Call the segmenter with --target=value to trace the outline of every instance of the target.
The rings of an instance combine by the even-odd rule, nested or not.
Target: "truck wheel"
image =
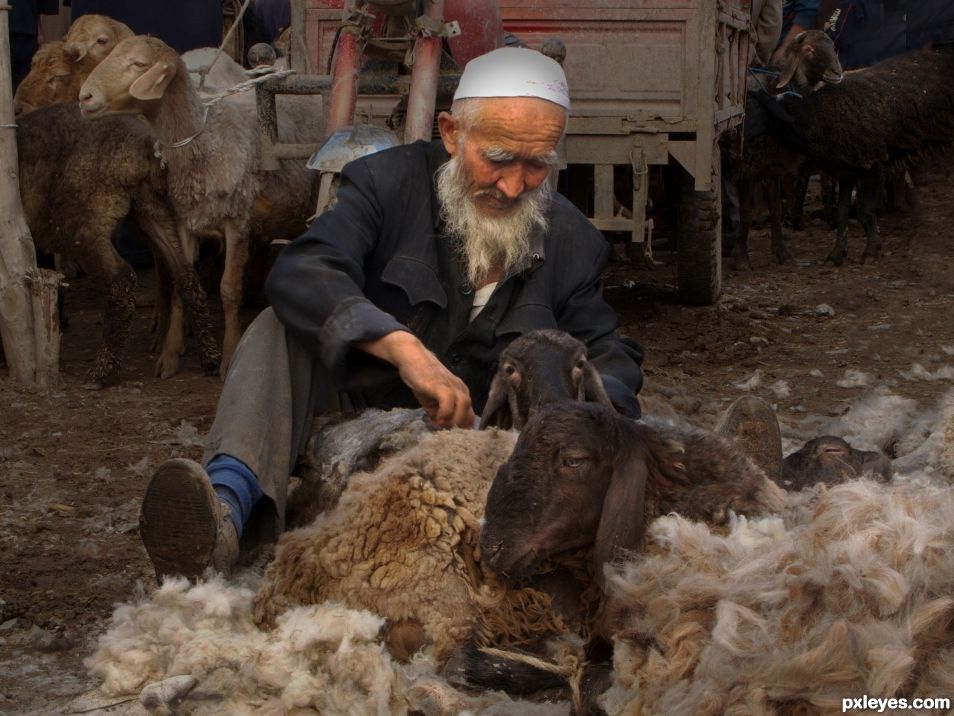
[[[705,191],[695,191],[693,178],[686,170],[681,170],[677,222],[677,284],[679,301],[696,305],[712,305],[717,301],[722,289],[721,220],[721,179],[717,160],[714,165],[712,189]]]

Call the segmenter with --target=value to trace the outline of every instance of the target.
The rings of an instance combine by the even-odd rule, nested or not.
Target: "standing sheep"
[[[190,310],[199,342],[203,367],[212,370],[219,359],[203,290],[192,266],[185,262],[177,244],[172,213],[163,196],[165,182],[158,161],[150,154],[151,140],[145,127],[133,120],[116,117],[96,126],[82,121],[75,105],[60,104],[21,116],[17,134],[21,191],[25,215],[35,243],[44,251],[62,253],[75,260],[90,277],[104,287],[106,298],[102,346],[87,377],[87,386],[99,389],[116,381],[135,306],[136,275],[132,268],[120,257],[111,239],[131,209],[145,232],[151,248],[173,278],[177,294]],[[164,378],[175,373],[179,366],[183,332],[181,325],[170,324],[155,371]]]
[[[267,174],[260,166],[260,150],[256,116],[252,104],[222,102],[204,107],[181,58],[172,48],[156,38],[141,36],[124,39],[91,74],[81,88],[80,103],[84,116],[91,118],[114,114],[138,114],[144,116],[157,140],[156,148],[168,166],[168,191],[176,214],[180,242],[188,259],[195,260],[198,236],[205,232],[222,232],[225,244],[225,267],[219,290],[226,322],[221,371],[223,375],[241,334],[239,313],[242,297],[242,275],[250,254],[249,236],[262,236],[274,239],[301,234],[314,203],[315,175],[301,163],[284,161],[280,170]],[[299,133],[309,127],[297,127]]]
[[[847,258],[847,228],[853,189],[859,185],[859,214],[868,237],[862,259],[880,256],[881,242],[877,227],[875,207],[884,172],[898,171],[921,152],[933,146],[954,141],[954,88],[949,80],[954,73],[954,45],[920,50],[894,57],[865,70],[847,74],[840,84],[823,88],[804,97],[789,95],[782,98],[782,106],[793,118],[807,138],[810,158],[814,165],[833,176],[839,183],[836,242],[826,261],[840,266]]]

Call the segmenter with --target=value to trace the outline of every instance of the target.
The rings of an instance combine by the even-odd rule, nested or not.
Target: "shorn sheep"
[[[144,116],[157,140],[156,146],[168,168],[168,191],[175,211],[181,245],[188,259],[196,259],[197,237],[204,233],[221,231],[225,245],[225,267],[219,288],[225,318],[222,365],[223,374],[242,332],[239,321],[243,272],[250,255],[250,235],[273,239],[300,235],[314,206],[315,174],[305,168],[304,163],[284,161],[280,170],[268,173],[261,168],[259,138],[253,105],[223,101],[204,108],[181,57],[171,48],[157,38],[138,36],[122,40],[104,61],[95,68],[81,88],[80,104],[84,117],[93,118],[113,114],[136,114]],[[302,135],[316,130],[306,124],[290,129]]]
[[[954,677],[949,628],[954,588],[950,518],[954,505],[954,402],[950,395],[929,429],[942,443],[930,459],[938,474],[934,485],[915,475],[897,475],[890,486],[860,480],[828,489],[823,486],[790,495],[781,516],[750,519],[730,516],[727,531],[667,514],[648,524],[644,549],[625,558],[605,572],[606,618],[614,639],[611,685],[597,699],[608,714],[840,714],[843,699],[850,695],[889,698],[892,683],[900,695],[950,697]],[[275,630],[256,630],[252,617],[254,592],[263,582],[247,571],[238,577],[252,583],[225,584],[216,579],[190,587],[184,580],[169,580],[153,595],[119,607],[88,665],[103,685],[67,710],[74,712],[131,698],[155,699],[150,682],[183,679],[181,713],[285,713],[315,709],[327,713],[454,715],[568,714],[570,703],[513,702],[497,691],[463,692],[449,684],[432,657],[420,653],[399,665],[378,643],[385,620],[331,603],[295,607],[277,617]],[[898,396],[866,396],[834,422],[818,415],[828,430],[865,445],[881,445],[905,428],[882,408],[907,403]],[[905,425],[925,414],[914,407],[903,415]]]
[[[220,356],[209,318],[205,295],[194,269],[185,261],[177,243],[173,214],[164,197],[165,179],[158,162],[150,153],[152,141],[144,125],[127,118],[113,118],[98,126],[81,120],[77,106],[61,104],[22,115],[17,133],[21,190],[26,219],[35,243],[44,251],[62,253],[76,261],[83,270],[104,289],[103,343],[87,376],[87,386],[99,389],[118,380],[122,356],[134,314],[136,277],[134,270],[120,257],[111,240],[130,210],[139,222],[156,257],[173,278],[177,295],[189,310],[195,328],[203,368],[214,371]],[[156,366],[156,374],[166,378],[178,371],[183,345],[182,323],[170,322]]]
[[[359,457],[349,448],[349,465],[364,464],[370,471],[347,476],[344,470],[332,469],[333,480],[319,491],[324,500],[323,511],[311,525],[283,535],[256,603],[256,618],[266,624],[290,605],[319,603],[329,599],[372,611],[390,619],[389,644],[395,653],[409,654],[429,643],[441,659],[471,636],[478,611],[512,598],[482,576],[476,549],[479,520],[493,475],[513,449],[515,433],[492,428],[483,431],[461,430],[434,432],[420,437],[419,420],[385,436],[391,446],[412,445],[379,464],[383,436],[361,417],[358,423],[367,447]],[[532,409],[544,402],[587,396],[583,384],[600,378],[587,360],[584,344],[561,331],[541,330],[516,338],[501,354],[490,392],[498,406],[492,410],[494,419],[522,425]],[[341,425],[318,442],[342,445],[362,441],[337,438],[337,434],[354,435],[347,425]],[[372,418],[393,427],[392,411]],[[609,403],[602,389],[590,388],[590,395]],[[511,597],[530,601],[537,597],[526,592]],[[405,442],[399,436],[405,433],[412,437]],[[326,462],[319,457],[312,464]]]

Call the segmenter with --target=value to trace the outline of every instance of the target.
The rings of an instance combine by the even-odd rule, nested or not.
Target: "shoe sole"
[[[212,555],[216,538],[216,517],[213,507],[217,498],[200,466],[191,460],[175,459],[164,463],[152,477],[143,499],[140,517],[140,536],[160,581],[163,576],[180,575],[195,581],[212,563]]]
[[[737,399],[724,414],[716,429],[717,433],[728,439],[753,461],[773,482],[780,483],[782,467],[782,446],[780,430],[777,418],[770,405],[763,400],[753,396],[744,396]]]

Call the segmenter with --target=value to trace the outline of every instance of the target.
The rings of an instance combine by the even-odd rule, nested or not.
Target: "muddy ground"
[[[141,302],[120,385],[95,393],[81,387],[99,340],[100,311],[93,285],[82,279],[72,281],[67,300],[70,324],[62,343],[63,384],[49,395],[30,395],[0,376],[0,714],[55,713],[76,694],[94,685],[82,666],[115,605],[157,585],[137,535],[137,507],[151,470],[167,457],[199,457],[201,440],[210,426],[221,382],[199,373],[197,357],[190,351],[179,376],[163,381],[153,377],[149,343],[151,270],[142,270]],[[889,214],[880,219],[886,254],[874,263],[858,264],[862,246],[861,226],[851,226],[851,263],[839,268],[823,265],[834,234],[817,219],[805,232],[786,231],[795,265],[779,267],[769,253],[766,227],[758,228],[751,241],[754,272],[726,271],[724,296],[715,307],[680,306],[674,299],[672,257],[659,251],[655,270],[615,263],[608,272],[606,296],[620,314],[624,332],[643,343],[648,392],[669,394],[705,428],[713,415],[748,388],[775,403],[783,426],[799,425],[811,416],[837,416],[870,385],[882,384],[927,406],[951,386],[954,360],[954,179],[938,164],[920,191],[920,208],[915,215]]]

